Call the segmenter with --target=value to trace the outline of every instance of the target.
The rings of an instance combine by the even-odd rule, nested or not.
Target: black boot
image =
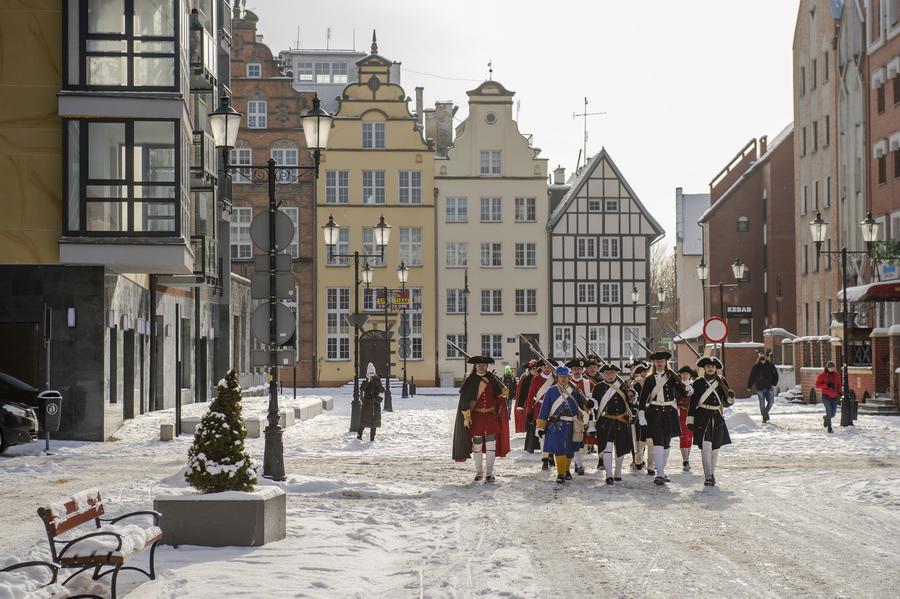
[[[370,442],[374,442],[375,437],[376,433],[376,428],[374,427],[373,426],[370,430]]]
[[[543,459],[542,460],[542,470],[549,470],[550,466],[549,463],[549,459],[545,458]]]
[[[360,427],[358,430],[358,432],[357,439],[362,440],[362,435],[364,431],[364,427]]]

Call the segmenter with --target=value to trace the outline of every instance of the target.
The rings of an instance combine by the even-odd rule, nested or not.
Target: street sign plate
[[[728,334],[728,328],[727,324],[723,319],[716,317],[712,317],[705,322],[703,328],[703,334],[708,341],[712,343],[717,343],[726,339]]]
[[[292,350],[278,350],[276,356],[276,365],[280,367],[285,367],[294,366],[296,353]],[[252,366],[257,367],[270,366],[270,351],[262,349],[256,349],[252,351]]]
[[[270,241],[269,237],[270,225],[270,212],[265,211],[258,214],[251,223],[250,230],[251,239],[256,247],[266,252],[270,251]],[[294,238],[295,229],[293,222],[289,216],[283,212],[279,211],[275,211],[275,246],[276,252],[280,252],[290,245]]]
[[[409,338],[401,338],[399,341],[399,346],[401,349],[404,348],[408,348],[411,346],[411,342]]]
[[[401,346],[398,352],[399,357],[403,359],[411,357],[411,348]]]
[[[275,273],[276,283],[276,298],[286,300],[296,300],[296,280],[292,272],[285,273]],[[251,299],[268,299],[270,288],[270,273],[253,273],[251,276]]]
[[[406,338],[411,334],[411,326],[406,323],[402,323],[398,328],[398,333],[401,337]]]
[[[295,329],[295,317],[293,311],[282,303],[276,303],[276,329],[275,338],[271,343],[280,345],[288,341],[292,335]],[[253,313],[251,317],[251,332],[261,343],[270,344],[270,304],[266,303],[259,306]]]
[[[276,254],[276,272],[290,272],[292,269],[292,258],[290,254],[280,253],[282,254]],[[270,258],[269,254],[258,254],[254,256],[254,270],[260,273],[269,271],[270,262]]]

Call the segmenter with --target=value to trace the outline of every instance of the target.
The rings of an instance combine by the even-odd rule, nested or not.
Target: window
[[[600,247],[601,251],[600,256],[603,259],[610,259],[619,258],[620,255],[619,250],[619,238],[600,238]]]
[[[230,151],[230,164],[234,166],[251,165],[252,161],[251,149],[247,148],[235,148]],[[233,172],[232,183],[247,183],[251,182],[252,173],[250,168],[241,168]]]
[[[743,277],[738,281],[742,283],[747,283],[751,282],[751,269],[745,265],[743,273]]]
[[[801,274],[808,274],[809,270],[808,269],[808,246],[804,244],[803,249],[801,264]]]
[[[365,312],[379,311],[383,312],[384,308],[376,305],[376,296],[378,292],[377,288],[373,289],[373,288],[367,287],[363,288],[362,309]]]
[[[247,127],[253,129],[265,129],[267,126],[267,101],[248,101],[248,114]]]
[[[588,212],[602,212],[602,204],[601,200],[588,200]]]
[[[805,67],[801,66],[800,65],[798,75],[798,83],[799,95],[802,96],[806,94],[805,83],[806,75],[805,71]]]
[[[325,172],[326,184],[326,204],[349,204],[349,171],[344,170],[340,171],[329,170]]]
[[[347,83],[348,73],[348,65],[345,63],[316,62],[314,68],[316,83]],[[308,70],[304,69],[304,75]],[[309,63],[302,63],[308,65]]]
[[[536,243],[515,243],[515,267],[536,267]]]
[[[877,111],[879,114],[885,112],[885,100],[886,102],[885,93],[885,85],[879,85],[876,91],[877,101]]]
[[[299,209],[296,207],[282,207],[278,209],[285,213],[291,220],[293,224],[293,237],[292,241],[284,251],[292,257],[292,259],[299,259],[299,252],[298,235],[299,231],[298,227],[299,223]]]
[[[421,286],[414,288],[406,288],[410,291],[411,297],[411,305],[407,313],[408,321],[411,326],[411,332],[410,336],[411,346],[411,352],[410,359],[415,360],[422,360],[424,355],[423,336],[424,327],[423,326],[422,301],[423,295]]]
[[[314,69],[312,62],[300,62],[295,64],[295,77],[298,82],[312,82]]]
[[[580,237],[576,239],[576,256],[580,259],[596,259],[596,239],[592,237]]]
[[[502,247],[502,243],[480,243],[481,267],[502,267],[501,251]]]
[[[799,140],[800,144],[800,155],[805,156],[807,152],[807,142],[806,127],[801,127],[801,135]]]
[[[343,315],[350,313],[350,289],[343,287],[338,288],[332,287],[326,289],[326,360],[350,360],[350,328]]]
[[[377,122],[364,122],[362,125],[362,149],[385,149],[385,123]]]
[[[487,356],[497,359],[502,358],[502,335],[498,334],[481,334],[481,354]]]
[[[878,184],[885,184],[887,180],[886,165],[886,156],[882,154],[877,160],[878,174]]]
[[[831,251],[831,239],[825,239],[825,249],[828,253]],[[824,270],[831,270],[831,260],[826,259],[824,262]],[[829,314],[832,312],[829,310]]]
[[[456,267],[467,267],[467,254],[468,242],[446,242],[446,266],[451,268]]]
[[[824,203],[824,207],[828,208],[831,204],[831,178],[829,175],[826,179],[825,190]]]
[[[502,289],[481,289],[481,314],[502,314]]]
[[[814,121],[812,124],[812,129],[811,133],[812,141],[812,152],[816,152],[818,148],[818,122]]]
[[[422,175],[421,171],[399,171],[399,204],[421,204],[422,200]]]
[[[468,350],[466,336],[462,334],[447,334],[446,339],[459,347],[464,351],[468,353]],[[451,346],[446,343],[446,359],[464,359],[464,356]]]
[[[230,236],[231,238],[231,260],[248,260],[252,258],[253,253],[252,249],[253,245],[250,236],[250,224],[252,220],[252,208],[248,207],[234,207],[231,214]]]
[[[810,89],[813,90],[817,87],[817,78],[818,74],[817,65],[817,59],[812,59],[811,64],[810,74],[811,76]]]
[[[467,222],[467,198],[463,197],[448,197],[446,200],[446,222]]]
[[[501,198],[481,198],[481,222],[501,222]]]
[[[828,81],[829,77],[829,54],[826,50],[823,55],[823,64],[822,79],[823,83]]]
[[[272,148],[270,152],[277,165],[290,166],[298,166],[298,150],[295,148]],[[276,168],[276,182],[284,184],[297,183],[299,175],[299,170],[286,168],[282,169]]]
[[[895,105],[900,104],[900,73],[893,78],[893,104]]]
[[[887,14],[889,26],[893,27],[900,23],[900,3],[896,0],[891,0],[888,4],[888,14]]]
[[[813,210],[818,212],[819,208],[819,182],[814,180],[813,189]]]
[[[480,176],[501,176],[501,151],[480,151]]]
[[[261,78],[261,63],[247,63],[247,78]]]
[[[66,80],[70,87],[115,90],[140,88],[157,90],[178,91],[178,77],[185,74],[177,72],[179,62],[176,49],[179,42],[187,46],[187,40],[179,40],[180,34],[176,13],[179,3],[166,0],[135,2],[120,2],[81,1],[66,2],[70,13],[78,11],[82,14],[68,14],[69,29],[68,46],[64,60]]]
[[[640,327],[622,327],[622,356],[632,358],[636,356],[644,355],[639,343],[640,339],[634,334],[640,335],[641,333]]]
[[[537,314],[536,303],[536,299],[537,289],[515,289],[515,314]]]
[[[824,138],[823,147],[827,147],[830,143],[830,115],[826,115],[824,118]]]
[[[384,204],[386,195],[385,192],[385,171],[362,171],[363,178],[362,187],[362,204]]]
[[[187,161],[190,154],[191,141],[175,120],[121,120],[92,118],[67,120],[68,146],[70,165],[66,172],[67,197],[66,214],[67,234],[109,236],[175,236],[190,237],[190,228]]]
[[[385,261],[381,256],[382,248],[375,243],[375,232],[373,227],[363,227],[362,230],[363,252],[371,256],[377,256],[374,258],[367,258],[368,263],[373,267],[385,267]]]
[[[895,179],[900,177],[900,149],[893,151],[894,161],[894,175]]]
[[[605,304],[616,304],[620,303],[620,283],[601,283],[600,288],[600,303]]]
[[[577,304],[587,304],[591,305],[596,304],[596,283],[577,283]]]
[[[515,198],[515,222],[536,222],[536,198]]]
[[[606,199],[605,202],[605,212],[614,213],[619,212],[619,199]]]
[[[553,357],[566,359],[572,356],[573,351],[572,334],[572,327],[568,326],[555,326],[553,330]]]
[[[737,232],[747,232],[750,230],[749,219],[743,216],[738,218],[737,223]]]
[[[335,254],[342,255],[349,255],[349,227],[341,227],[338,233],[338,239],[332,251],[331,249],[326,251],[326,266],[348,266],[348,264],[341,261],[337,258],[331,257]]]
[[[348,65],[345,63],[332,63],[332,83],[348,83]]]
[[[807,189],[808,191],[807,185],[803,185],[801,195],[801,215],[807,214],[808,208],[808,194]]]
[[[587,329],[587,334],[588,352],[594,351],[598,356],[605,357],[609,357],[608,348],[608,328],[605,326],[589,326]]]
[[[407,267],[416,266],[422,266],[422,227],[400,227],[398,232],[399,236],[399,262],[405,263]]]
[[[467,312],[466,307],[466,296],[463,289],[446,289],[447,293],[446,314],[464,314]]]

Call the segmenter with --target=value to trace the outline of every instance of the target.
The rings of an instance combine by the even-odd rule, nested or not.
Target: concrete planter
[[[154,500],[154,509],[161,513],[160,524],[163,534],[161,543],[175,546],[192,545],[215,547],[228,546],[258,546],[286,538],[286,494],[276,487],[265,487],[252,492],[231,491],[211,494],[165,495],[157,496]]]

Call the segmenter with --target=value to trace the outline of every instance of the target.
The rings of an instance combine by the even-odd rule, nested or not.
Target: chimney
[[[554,185],[565,185],[565,167],[558,166],[554,171],[554,175],[553,182]]]
[[[436,153],[441,156],[446,156],[448,149],[452,146],[453,138],[453,119],[456,109],[451,101],[435,102],[435,142]]]
[[[767,151],[767,136],[763,135],[765,136],[760,137],[759,140],[758,158],[764,155]]]
[[[417,121],[420,126],[424,126],[424,102],[423,97],[424,87],[415,87],[416,97],[416,107]]]
[[[263,35],[261,34],[257,34],[255,38],[256,43],[263,43]]]

